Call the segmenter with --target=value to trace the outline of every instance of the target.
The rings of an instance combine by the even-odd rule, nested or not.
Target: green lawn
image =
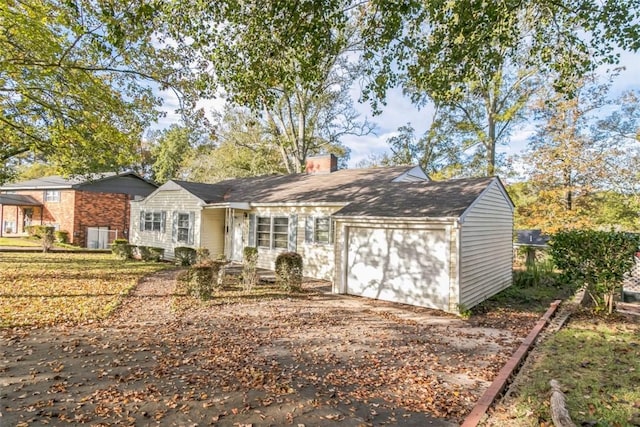
[[[495,423],[489,425],[533,426],[552,425],[550,411],[550,380],[554,379],[560,382],[566,395],[568,409],[575,424],[604,427],[640,425],[640,329],[640,322],[619,316],[599,317],[589,311],[584,310],[572,316],[560,331],[546,338],[536,348],[533,363],[519,373],[518,385],[509,401],[499,406],[495,414],[502,414]],[[474,313],[502,310],[530,310],[542,313],[549,307],[549,303],[556,299],[566,300],[573,295],[575,288],[564,282],[548,263],[542,262],[534,268],[521,268],[514,271],[514,285],[472,309]]]
[[[40,242],[29,238],[23,237],[0,237],[0,246],[23,247],[41,247]]]
[[[0,253],[0,327],[5,327],[35,325],[40,326],[63,322],[80,322],[105,318],[116,308],[122,299],[135,285],[142,276],[172,266],[168,264],[116,260],[111,254],[29,253]]]
[[[640,425],[640,323],[619,317],[605,318],[594,318],[590,315],[581,314],[572,319],[562,330],[545,340],[538,349],[540,353],[530,369],[522,373],[524,377],[511,410],[514,417],[525,422],[517,424],[532,426],[551,425],[549,401],[550,388],[549,381],[554,378],[559,381],[566,395],[567,406],[573,420],[577,425],[612,426]]]

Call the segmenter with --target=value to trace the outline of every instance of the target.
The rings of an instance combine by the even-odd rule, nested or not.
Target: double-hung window
[[[190,230],[191,229],[190,216],[188,213],[178,213],[177,218],[177,241],[179,242],[188,243]]]
[[[47,202],[60,202],[60,191],[58,190],[45,190],[44,193],[44,201]]]
[[[259,247],[274,249],[287,249],[289,244],[289,217],[258,217],[256,233],[257,237],[257,243]]]
[[[332,242],[332,224],[330,216],[321,216],[317,217],[313,216],[309,216],[306,220],[305,229],[305,239],[307,243],[328,244]]]
[[[194,212],[183,212],[173,211],[173,242],[190,245],[194,244],[194,240],[195,216]]]
[[[140,231],[155,231],[164,232],[165,213],[161,211],[142,211],[140,217]]]

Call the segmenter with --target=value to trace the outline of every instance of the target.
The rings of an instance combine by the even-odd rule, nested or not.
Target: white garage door
[[[350,227],[348,232],[346,293],[377,299],[445,310],[449,310],[449,267],[448,258],[449,246],[445,230],[388,229]]]

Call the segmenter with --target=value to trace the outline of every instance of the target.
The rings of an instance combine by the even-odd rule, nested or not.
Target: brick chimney
[[[306,172],[310,174],[323,173],[329,173],[334,172],[338,170],[338,161],[337,157],[333,154],[329,154],[327,155],[323,155],[311,157],[308,157],[306,161]]]

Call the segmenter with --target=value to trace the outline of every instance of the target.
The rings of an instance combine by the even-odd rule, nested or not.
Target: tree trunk
[[[552,379],[550,383],[552,393],[550,403],[552,421],[556,427],[576,427],[571,418],[566,406],[564,393],[561,390],[560,385],[556,380]]]

